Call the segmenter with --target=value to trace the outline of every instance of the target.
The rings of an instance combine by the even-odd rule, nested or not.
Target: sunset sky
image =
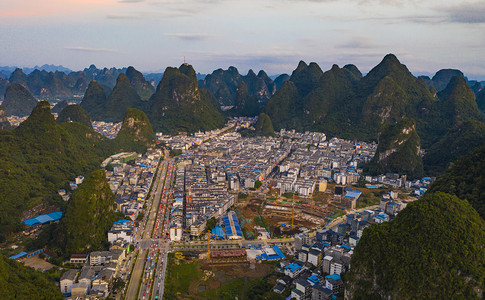
[[[325,71],[334,63],[342,65],[353,63],[365,74],[388,53],[394,53],[414,74],[433,73],[442,68],[459,68],[471,79],[485,79],[485,1],[414,0],[142,0],[0,0],[0,66],[30,66],[46,64],[63,65],[77,71],[94,64],[98,67],[120,67],[132,65],[142,71],[159,71],[168,66],[179,66],[185,58],[200,73],[210,73],[215,69],[236,66],[242,74],[251,69],[264,69],[268,74],[291,73],[300,60],[317,62]]]

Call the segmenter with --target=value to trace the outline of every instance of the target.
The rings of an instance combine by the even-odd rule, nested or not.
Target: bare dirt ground
[[[31,257],[24,260],[23,261],[24,265],[27,266],[31,267],[37,270],[44,271],[51,269],[51,268],[55,266],[51,264],[38,257],[38,255]]]

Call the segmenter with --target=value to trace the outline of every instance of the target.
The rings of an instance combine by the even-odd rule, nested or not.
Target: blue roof
[[[130,223],[131,221],[125,219],[121,219],[121,220],[116,221],[112,224],[119,224]]]
[[[299,269],[301,268],[301,266],[297,264],[291,263],[284,267],[284,269],[288,269],[292,272],[294,272]]]
[[[52,218],[52,219],[56,221],[60,219],[61,219],[62,215],[62,212],[60,211],[56,211],[58,212],[54,212],[47,214],[47,215]]]
[[[319,279],[317,275],[316,274],[312,274],[314,275],[308,277],[307,279],[312,282],[314,283],[318,283],[319,281]]]
[[[17,254],[10,257],[8,258],[13,259],[17,259],[21,257],[26,255],[28,253],[26,252],[21,252]]]
[[[224,234],[221,226],[217,225],[212,229],[212,234],[217,236],[221,238],[224,238]]]
[[[31,218],[33,219],[28,219],[22,222],[25,224],[29,226],[30,226],[40,223],[36,218]]]
[[[40,215],[34,218],[25,220],[21,222],[23,223],[30,226],[37,224],[44,224],[52,222],[57,221],[62,218],[62,211],[57,211],[59,212],[55,212],[47,214]]]
[[[333,275],[329,275],[324,278],[329,279],[340,280],[341,278],[341,276],[337,274],[331,274]]]
[[[347,250],[351,250],[351,247],[350,247],[346,245],[341,244],[343,245],[340,245],[341,247],[347,249]]]
[[[360,191],[352,189],[348,188],[350,189],[346,189],[347,193],[345,196],[345,197],[349,198],[353,198],[358,199],[361,195],[362,193]]]
[[[46,215],[40,215],[35,218],[39,221],[39,222],[43,224],[46,223],[53,221],[53,220],[50,216]]]

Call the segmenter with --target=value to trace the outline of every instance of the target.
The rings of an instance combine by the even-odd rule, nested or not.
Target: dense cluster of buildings
[[[162,144],[173,150],[180,150],[185,151],[202,144],[205,141],[215,138],[223,133],[236,126],[237,122],[231,120],[227,123],[225,127],[220,129],[216,129],[211,131],[194,133],[193,135],[182,134],[173,136],[174,135],[164,135],[162,132],[156,133],[157,142]]]
[[[176,174],[174,189],[174,199],[171,213],[170,238],[175,241],[181,240],[182,236],[182,228],[189,230],[191,235],[198,236],[206,230],[207,220],[211,218],[219,218],[223,216],[235,202],[235,196],[228,193],[228,186],[223,182],[218,182],[217,177],[215,180],[209,175],[209,171],[204,164],[198,161],[188,160],[183,160],[178,163]]]
[[[281,274],[273,291],[282,294],[286,289],[291,289],[290,297],[299,300],[320,300],[332,299],[343,290],[343,282],[340,275],[350,269],[350,259],[363,233],[364,229],[374,223],[380,223],[389,221],[394,217],[407,205],[406,201],[399,200],[397,191],[383,195],[379,208],[371,209],[346,215],[344,222],[340,223],[332,229],[318,230],[314,236],[306,232],[296,234],[294,242],[294,255],[292,259],[280,262],[278,270]]]
[[[159,162],[162,155],[161,150],[153,149],[149,149],[145,154],[127,153],[122,153],[112,156],[104,161],[101,166],[111,170],[107,172],[107,179],[111,189],[115,195],[115,201],[117,205],[117,210],[125,214],[126,217],[132,220],[136,219],[143,205],[148,193]]]
[[[348,141],[336,138],[326,141],[324,134],[311,132],[303,133],[295,133],[282,130],[281,135],[285,137],[297,138],[292,143],[292,153],[279,166],[280,175],[277,184],[281,194],[288,192],[292,192],[305,197],[311,196],[317,184],[331,180],[335,181],[338,184],[351,184],[355,183],[359,180],[362,170],[357,168],[359,164],[367,162],[374,156],[377,146],[374,144],[368,144],[364,142]]]
[[[66,298],[71,299],[102,298],[107,297],[111,290],[113,279],[119,276],[123,260],[125,259],[126,251],[115,246],[108,251],[94,251],[89,254],[73,254],[70,259],[70,262],[75,265],[82,265],[82,269],[70,269],[63,274],[60,279],[60,288],[61,292]]]
[[[93,130],[105,136],[110,139],[114,139],[117,135],[119,131],[121,128],[122,122],[116,123],[100,121],[92,121]]]

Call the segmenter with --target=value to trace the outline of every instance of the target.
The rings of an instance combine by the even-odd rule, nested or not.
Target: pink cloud
[[[62,15],[69,15],[92,10],[93,11],[105,7],[116,6],[118,2],[114,0],[53,0],[49,1],[27,0],[2,0],[0,3],[0,18],[17,18],[38,17]]]

